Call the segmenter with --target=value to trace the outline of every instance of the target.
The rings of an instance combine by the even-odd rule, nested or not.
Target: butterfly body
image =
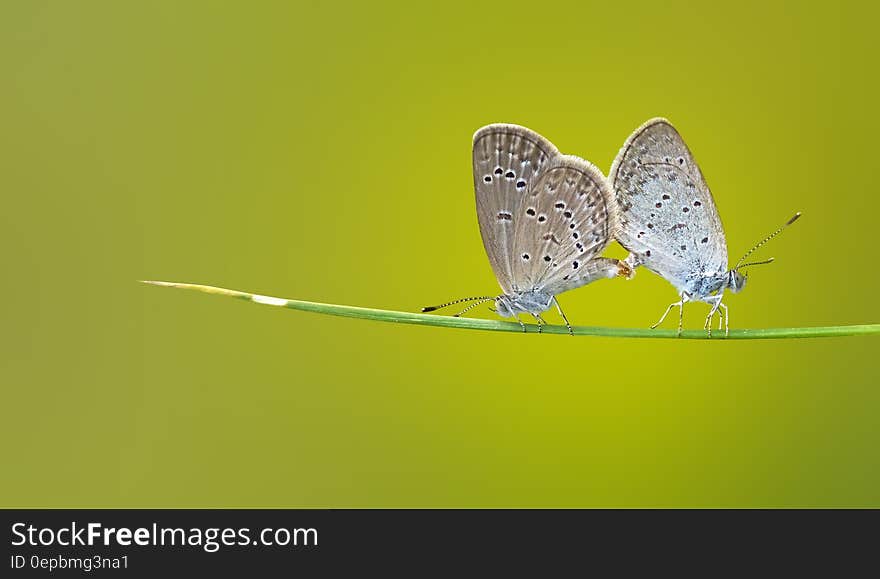
[[[603,278],[626,277],[631,275],[631,269],[618,260],[606,258],[597,258],[586,263],[579,277],[575,279],[569,278],[572,283],[551,286],[547,289],[534,288],[526,291],[515,291],[495,297],[496,313],[504,317],[512,317],[520,313],[538,315],[550,309],[554,304],[555,295],[581,286]]]
[[[518,314],[524,314],[539,315],[552,307],[554,295],[537,289],[523,292],[514,292],[511,294],[504,294],[500,295],[495,298],[495,309],[497,314],[503,317],[513,317]]]
[[[682,282],[673,284],[680,293],[686,293],[693,299],[700,301],[705,301],[709,298],[714,299],[719,293],[723,293],[727,288],[737,292],[740,288],[734,285],[734,278],[739,275],[738,272],[729,271],[722,267],[717,269],[713,272],[704,270],[698,270],[693,274],[686,276]]]

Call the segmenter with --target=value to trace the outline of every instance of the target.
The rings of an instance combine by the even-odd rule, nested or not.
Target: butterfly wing
[[[520,290],[541,289],[554,295],[596,279],[595,272],[586,265],[603,251],[615,234],[617,226],[617,213],[612,193],[604,176],[595,166],[577,156],[559,156],[552,166],[538,176],[514,217],[515,223],[513,278]]]
[[[637,260],[681,289],[687,279],[718,271],[727,271],[727,250],[724,232],[712,195],[693,156],[678,132],[667,120],[658,118],[646,122],[629,137],[615,159],[609,176],[620,216],[620,229],[617,239]]]
[[[491,124],[480,129],[474,134],[473,147],[473,170],[478,220],[483,243],[493,271],[504,292],[511,293],[516,287],[514,269],[514,237],[521,214],[520,208],[524,199],[537,177],[548,168],[560,153],[552,143],[537,133],[524,127],[508,124]]]

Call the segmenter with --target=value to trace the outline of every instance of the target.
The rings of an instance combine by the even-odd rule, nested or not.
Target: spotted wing
[[[514,278],[520,290],[541,289],[553,294],[582,285],[596,277],[585,277],[590,270],[586,265],[603,251],[613,237],[617,226],[616,209],[611,191],[603,174],[590,163],[578,157],[565,155],[558,158],[555,163],[537,178],[514,217],[516,225],[514,248]]]
[[[514,272],[514,236],[521,213],[520,209],[524,198],[533,185],[534,181],[553,161],[560,153],[552,143],[537,133],[524,127],[508,124],[491,124],[480,129],[474,134],[473,149],[473,169],[478,220],[483,243],[492,268],[504,292],[509,294],[519,284]]]
[[[681,288],[687,279],[718,271],[725,271],[727,267],[727,250],[724,232],[712,195],[692,154],[675,128],[666,119],[656,118],[639,127],[627,140],[615,159],[609,176],[620,215],[620,230],[616,239],[649,269]]]

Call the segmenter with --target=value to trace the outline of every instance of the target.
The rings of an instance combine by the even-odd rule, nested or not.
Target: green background
[[[5,2],[0,10],[0,253],[4,269],[1,306],[0,505],[69,507],[242,506],[376,507],[601,506],[880,506],[877,338],[714,343],[503,334],[396,325],[293,312],[137,284],[136,279],[190,281],[294,298],[410,311],[451,298],[499,291],[480,242],[473,200],[470,149],[472,132],[488,122],[516,122],[542,132],[564,151],[585,156],[606,171],[626,136],[649,116],[665,115],[679,127],[701,165],[724,219],[732,260],[799,209],[803,219],[759,254],[778,261],[753,271],[747,291],[729,298],[732,328],[877,323],[877,117],[877,10],[857,3],[672,2],[363,4],[166,2]],[[644,270],[635,279],[602,281],[560,297],[570,319],[579,325],[648,326],[676,296],[671,285]],[[686,308],[687,327],[701,327],[706,305]]]

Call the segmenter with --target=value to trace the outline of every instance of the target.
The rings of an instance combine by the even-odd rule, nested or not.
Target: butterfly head
[[[495,298],[495,312],[502,317],[510,317],[514,315],[512,308],[512,304],[510,298],[505,295],[501,295]]]
[[[728,273],[728,278],[726,284],[733,293],[737,293],[742,290],[745,286],[748,278],[747,274],[743,274],[736,270],[730,270]]]

